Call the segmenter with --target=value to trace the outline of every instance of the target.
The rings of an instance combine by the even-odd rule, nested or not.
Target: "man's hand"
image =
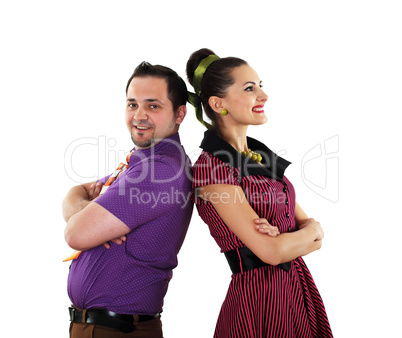
[[[117,244],[120,245],[127,240],[127,237],[126,236],[123,236],[116,238],[110,241]],[[107,242],[103,244],[104,247],[108,249],[110,249],[110,247],[111,247],[109,242]]]
[[[100,182],[100,188],[95,181],[92,182],[90,182],[72,187],[69,191],[64,199],[62,204],[63,216],[66,222],[74,215],[80,212],[89,205],[94,198],[94,193],[96,198],[98,196],[100,191],[101,186]],[[91,191],[91,197],[90,194],[90,189]]]
[[[277,227],[275,227],[269,224],[267,220],[264,218],[260,218],[255,220],[256,226],[255,225],[256,230],[262,233],[264,233],[271,237],[275,237],[279,235],[280,233]]]
[[[96,182],[98,183],[94,183],[89,187],[88,194],[88,200],[91,201],[95,200],[98,197],[103,186],[101,182]]]

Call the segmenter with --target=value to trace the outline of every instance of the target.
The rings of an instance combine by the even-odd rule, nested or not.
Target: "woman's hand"
[[[255,226],[256,230],[261,233],[264,233],[271,237],[275,237],[279,235],[280,233],[277,227],[275,227],[269,224],[267,220],[264,218],[260,218],[255,220],[256,225]]]
[[[310,218],[298,227],[300,228],[299,229],[310,227],[315,230],[317,234],[317,239],[316,237],[315,241],[321,241],[324,237],[324,233],[320,223],[316,221],[312,218]]]

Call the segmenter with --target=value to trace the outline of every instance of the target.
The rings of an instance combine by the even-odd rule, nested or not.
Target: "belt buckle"
[[[82,311],[80,311],[73,307],[69,307],[69,309],[70,321],[75,322],[83,323],[82,322]]]

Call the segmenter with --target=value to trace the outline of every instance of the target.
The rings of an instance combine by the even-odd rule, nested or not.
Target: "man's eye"
[[[158,108],[158,105],[151,105],[150,107],[151,109],[155,109]]]
[[[130,108],[136,108],[137,106],[137,104],[131,103],[128,105]]]

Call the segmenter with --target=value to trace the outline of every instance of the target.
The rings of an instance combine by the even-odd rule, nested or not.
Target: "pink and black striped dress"
[[[286,271],[278,266],[267,265],[238,273],[234,273],[216,325],[214,338],[261,338],[270,337],[274,338],[311,337],[324,338],[333,336],[323,303],[314,281],[302,258],[300,257],[291,262],[290,269]],[[251,206],[261,218],[266,218],[271,225],[278,226],[280,233],[297,231],[294,215],[295,207],[295,191],[289,180],[283,175],[286,168],[290,163],[272,152],[264,145],[256,140],[248,138],[248,146],[263,155],[263,166],[241,155],[225,141],[212,132],[207,131],[200,147],[204,150],[193,167],[194,182],[192,188],[213,184],[233,184],[242,188]],[[200,216],[209,227],[211,234],[223,252],[239,252],[245,246],[226,225],[210,203],[198,198],[194,198]]]

